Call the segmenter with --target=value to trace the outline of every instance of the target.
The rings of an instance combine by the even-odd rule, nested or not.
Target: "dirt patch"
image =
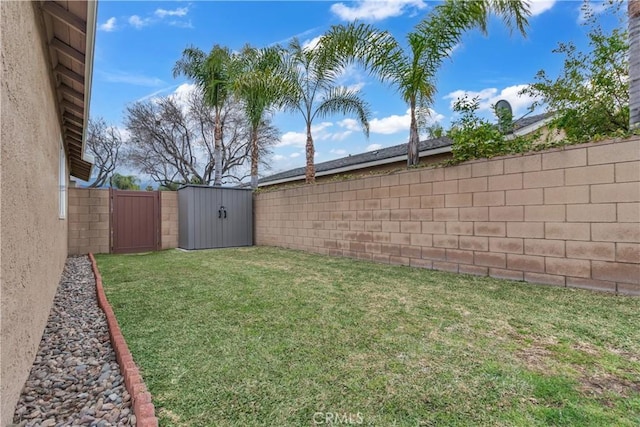
[[[640,380],[632,381],[607,372],[594,372],[594,365],[586,366],[570,362],[569,367],[579,373],[576,377],[579,384],[578,391],[587,396],[601,400],[604,405],[611,406],[611,402],[605,396],[612,393],[624,397],[634,394],[640,394]],[[550,337],[532,343],[527,347],[517,352],[517,356],[526,364],[527,368],[540,373],[549,374],[555,372],[558,361],[555,359],[553,351],[548,348],[557,343],[554,337]],[[571,345],[571,349],[596,357],[601,355],[601,351],[591,344],[584,342],[579,342]],[[621,352],[616,353],[623,356]]]
[[[182,423],[181,422],[180,416],[176,414],[172,411],[165,408],[160,408],[158,412],[162,416],[167,418],[177,425],[182,426],[186,425]]]
[[[589,396],[600,397],[608,393],[614,393],[622,397],[626,397],[632,394],[640,394],[640,381],[631,381],[606,372],[593,373],[587,372],[580,367],[576,367],[580,374],[579,380],[580,386],[579,390],[584,394]]]
[[[527,340],[521,335],[514,331],[510,334],[511,338],[522,343],[523,347],[521,350],[516,353],[517,357],[522,360],[529,369],[536,372],[547,373],[553,371],[551,362],[553,359],[553,354],[549,347],[556,344],[557,340],[555,336],[533,337],[527,337]],[[528,340],[532,340],[526,347]]]
[[[634,353],[631,352],[609,347],[611,348],[607,348],[608,351],[616,355],[635,363],[640,363],[640,354]]]
[[[581,352],[587,354],[591,356],[599,356],[600,352],[596,347],[589,343],[585,342],[579,342],[571,345],[571,347],[573,350]]]
[[[551,352],[543,346],[537,345],[533,345],[521,350],[517,354],[518,358],[525,362],[528,369],[538,372],[548,372],[549,368],[549,361],[551,358]]]

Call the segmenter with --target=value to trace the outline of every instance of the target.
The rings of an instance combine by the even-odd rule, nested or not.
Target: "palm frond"
[[[397,81],[397,70],[399,65],[406,62],[401,48],[395,39],[389,32],[380,30],[368,24],[354,22],[346,25],[333,25],[324,36],[322,40],[327,52],[338,58],[342,67],[355,63],[360,64],[372,74],[378,77],[383,81]]]
[[[325,117],[334,114],[338,114],[349,115],[354,114],[357,118],[362,127],[365,134],[368,138],[369,132],[369,119],[371,112],[368,103],[361,98],[358,91],[353,90],[343,87],[336,87],[326,92],[318,106],[312,118],[319,117]]]

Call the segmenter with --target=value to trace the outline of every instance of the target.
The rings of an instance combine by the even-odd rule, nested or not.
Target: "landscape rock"
[[[94,279],[89,259],[85,256],[68,257],[62,276],[35,360],[16,407],[13,423],[22,427],[83,425],[90,426],[135,426],[136,420],[131,409],[131,400],[122,383],[122,376],[109,339],[108,328],[105,315],[98,306]]]

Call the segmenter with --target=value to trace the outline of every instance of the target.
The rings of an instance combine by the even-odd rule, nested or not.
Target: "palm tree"
[[[225,102],[229,95],[234,66],[231,53],[228,48],[215,45],[208,55],[196,47],[189,47],[184,50],[181,59],[176,62],[173,69],[174,78],[182,74],[191,79],[204,94],[207,104],[213,108],[215,125],[214,130],[214,158],[215,163],[214,186],[220,186],[222,179],[222,131],[221,112]]]
[[[395,87],[409,107],[411,117],[407,164],[414,167],[419,161],[418,151],[419,137],[419,122],[428,115],[428,107],[433,104],[435,92],[435,78],[440,65],[460,42],[464,32],[476,27],[486,33],[487,21],[490,13],[496,13],[511,30],[514,26],[524,35],[529,13],[528,4],[524,1],[502,0],[483,0],[479,1],[457,0],[448,0],[444,3],[439,5],[407,35],[408,48],[404,50],[392,35],[365,24],[357,23],[332,27],[322,40],[343,60],[343,65],[351,61],[360,62],[374,74]]]
[[[629,75],[630,79],[629,92],[630,128],[632,131],[640,128],[640,0],[628,0],[629,34]]]
[[[314,119],[328,116],[334,114],[354,114],[362,126],[364,133],[368,138],[370,112],[368,104],[360,97],[359,90],[349,88],[338,85],[337,80],[343,70],[343,60],[321,42],[314,47],[304,47],[294,38],[284,52],[279,72],[286,83],[282,88],[284,92],[280,106],[291,111],[299,111],[303,117],[306,129],[306,170],[305,177],[307,183],[315,183],[315,174],[314,159],[315,151],[312,133],[312,126]]]
[[[259,138],[260,127],[264,124],[265,118],[269,111],[282,97],[283,80],[276,71],[281,59],[280,50],[276,48],[270,48],[258,49],[247,46],[242,51],[239,59],[241,66],[233,85],[235,95],[242,101],[245,112],[250,124],[251,164],[251,186],[255,189],[258,183],[258,171],[260,147]]]

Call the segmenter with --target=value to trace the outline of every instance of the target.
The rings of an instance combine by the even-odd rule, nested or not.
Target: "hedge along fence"
[[[625,140],[578,145],[521,155],[471,161],[456,166],[408,170],[400,173],[258,193],[255,197],[256,244],[292,248],[337,256],[344,256],[382,262],[561,286],[567,286],[629,294],[640,295],[640,136]]]

